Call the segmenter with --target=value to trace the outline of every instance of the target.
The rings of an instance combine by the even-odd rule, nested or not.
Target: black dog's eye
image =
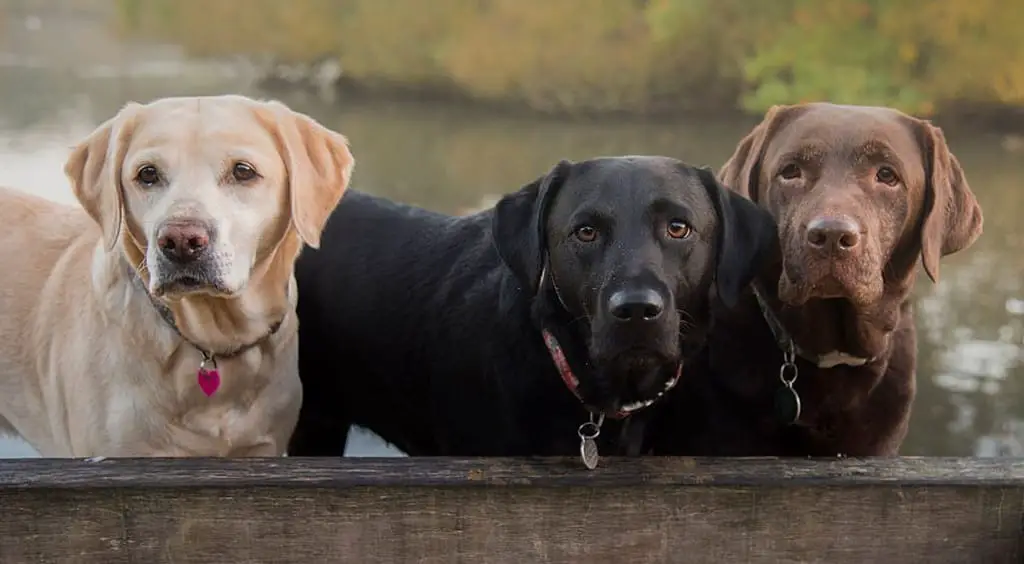
[[[583,225],[575,229],[574,236],[580,241],[586,243],[593,242],[597,237],[597,231],[594,227],[587,225]]]
[[[155,185],[160,182],[160,176],[159,171],[155,166],[149,165],[144,165],[137,171],[136,178],[137,182],[145,186],[150,187]]]
[[[239,162],[234,164],[232,171],[232,175],[235,181],[244,183],[252,180],[259,175],[253,166],[244,162]]]
[[[799,166],[795,164],[791,163],[783,167],[779,172],[779,176],[784,179],[789,180],[797,179],[802,176],[802,172]]]
[[[879,168],[876,174],[876,179],[877,181],[890,186],[894,186],[900,182],[899,177],[891,167],[884,166]]]
[[[673,220],[668,223],[666,231],[669,236],[675,239],[685,239],[691,234],[692,228],[686,222],[679,220]]]

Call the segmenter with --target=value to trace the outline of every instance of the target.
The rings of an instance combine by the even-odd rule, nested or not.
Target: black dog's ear
[[[499,256],[532,295],[539,290],[540,276],[545,260],[544,254],[546,245],[545,228],[546,216],[551,203],[569,173],[572,163],[562,159],[548,174],[528,184],[518,191],[505,196],[496,204],[492,227],[492,233]]]
[[[753,202],[721,185],[710,168],[698,167],[697,173],[718,213],[718,253],[715,277],[719,298],[726,307],[734,307],[746,287],[751,283],[766,259],[778,246],[777,226],[770,213]]]

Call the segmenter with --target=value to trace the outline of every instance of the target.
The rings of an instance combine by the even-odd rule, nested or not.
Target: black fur
[[[648,397],[674,374],[678,361],[700,347],[715,293],[728,302],[748,283],[776,239],[772,218],[748,201],[724,190],[712,176],[665,157],[621,157],[557,164],[550,173],[502,199],[495,208],[464,217],[452,217],[350,191],[329,219],[319,250],[305,249],[298,260],[300,365],[305,401],[289,451],[292,456],[341,455],[350,424],[363,425],[410,455],[568,455],[578,452],[577,428],[589,413],[564,385],[541,338],[541,327],[557,336],[580,383],[580,393],[591,409],[611,412],[620,404]],[[622,289],[657,293],[667,304],[663,315],[650,322],[624,322],[609,315],[609,296]],[[642,441],[645,409],[622,421],[607,419],[599,440],[603,453],[636,454]],[[691,237],[668,238],[664,218],[684,218],[692,227]],[[593,222],[600,234],[592,243],[575,236],[580,222]]]

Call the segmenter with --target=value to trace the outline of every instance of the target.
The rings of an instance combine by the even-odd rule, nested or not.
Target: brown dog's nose
[[[808,223],[806,234],[807,244],[814,249],[833,252],[838,251],[848,251],[857,247],[860,241],[860,226],[852,220],[844,217],[819,217]]]
[[[170,260],[177,263],[186,263],[198,259],[205,251],[210,243],[209,230],[203,225],[197,222],[168,222],[162,226],[158,234],[157,244],[165,257]]]

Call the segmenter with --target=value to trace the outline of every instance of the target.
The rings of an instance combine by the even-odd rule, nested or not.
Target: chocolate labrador
[[[815,103],[773,108],[741,143],[718,175],[722,182],[768,209],[778,223],[780,252],[759,274],[741,305],[731,311],[717,312],[707,348],[688,369],[685,383],[658,417],[650,436],[655,454],[820,456],[896,454],[906,433],[915,389],[916,337],[910,296],[919,256],[930,279],[939,281],[939,258],[968,248],[982,232],[982,213],[956,158],[951,154],[940,128],[892,109]]]
[[[495,207],[466,217],[453,217],[350,191],[328,221],[319,250],[305,249],[299,260],[300,373],[305,392],[300,421],[288,451],[293,455],[342,455],[350,424],[365,426],[410,455],[567,455],[581,451],[581,439],[600,433],[596,443],[604,453],[637,453],[642,443],[642,410],[679,382],[683,361],[702,345],[712,299],[734,304],[775,242],[775,226],[766,210],[720,186],[711,170],[691,168],[671,158],[634,156],[559,163],[549,173],[502,199]]]

